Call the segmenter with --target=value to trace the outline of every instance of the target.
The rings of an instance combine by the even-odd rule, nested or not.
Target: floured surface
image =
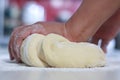
[[[112,61],[112,62],[108,60],[107,62],[108,62],[106,66],[105,67],[91,68],[42,68],[30,67],[26,66],[23,64],[16,64],[16,63],[9,60],[8,55],[2,55],[4,56],[0,56],[0,80],[120,80],[120,76],[119,78],[120,72],[120,61]],[[16,76],[18,77],[15,77]]]

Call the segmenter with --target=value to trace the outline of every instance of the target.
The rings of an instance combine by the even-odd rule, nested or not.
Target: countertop
[[[105,67],[89,68],[41,68],[33,67],[29,67],[24,64],[18,64],[14,61],[11,61],[10,62],[8,53],[7,49],[2,49],[1,47],[0,52],[0,80],[120,80],[120,51],[118,50],[111,51],[110,53],[106,55],[107,59],[107,65]]]

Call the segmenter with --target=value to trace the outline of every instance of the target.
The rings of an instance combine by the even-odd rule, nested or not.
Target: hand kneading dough
[[[23,41],[20,52],[22,61],[28,65],[30,66],[43,67],[48,66],[48,65],[44,63],[40,58],[39,60],[38,54],[40,53],[39,50],[39,49],[41,46],[42,41],[45,36],[38,34],[33,34],[29,36]]]
[[[31,66],[35,66],[44,67],[48,66],[48,65],[53,67],[70,68],[74,67],[77,68],[95,67],[104,66],[106,62],[105,57],[105,55],[101,48],[93,44],[85,42],[75,43],[76,42],[71,42],[65,38],[59,35],[55,34],[49,34],[46,36],[45,36],[38,34],[32,34],[24,40],[22,45],[21,48],[21,58],[23,62]]]

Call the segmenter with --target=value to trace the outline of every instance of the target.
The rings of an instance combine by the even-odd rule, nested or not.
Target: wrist
[[[76,25],[75,27],[74,23],[72,23],[66,22],[64,28],[65,26],[64,30],[65,34],[69,37],[71,41],[77,42],[81,42],[86,41],[86,37],[84,37],[84,36],[79,29],[77,31],[76,29]]]

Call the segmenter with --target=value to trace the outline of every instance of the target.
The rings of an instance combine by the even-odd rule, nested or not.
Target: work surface
[[[23,64],[18,64],[13,61],[10,61],[9,58],[8,54],[4,54],[0,55],[0,80],[120,80],[120,57],[118,55],[115,57],[111,57],[111,55],[108,55],[107,60],[107,65],[105,67],[93,68],[43,68],[29,67]]]

